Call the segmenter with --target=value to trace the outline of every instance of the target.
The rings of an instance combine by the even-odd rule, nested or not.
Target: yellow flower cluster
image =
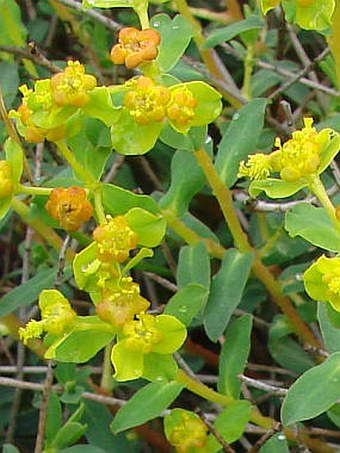
[[[94,76],[85,73],[85,67],[78,61],[68,61],[68,65],[63,72],[56,74],[51,78],[51,87],[53,99],[57,106],[61,106],[72,105],[76,107],[83,107],[89,102],[89,97],[88,92],[94,89],[98,83]]]
[[[154,122],[160,122],[167,118],[177,128],[184,129],[189,128],[192,121],[195,117],[195,108],[197,105],[197,101],[189,89],[185,86],[177,86],[172,89],[161,85],[158,85],[149,77],[142,76],[138,78],[130,80],[126,85],[129,91],[124,98],[124,105],[137,124],[144,125]]]
[[[287,141],[282,145],[280,138],[276,138],[275,146],[279,149],[267,155],[260,153],[250,155],[247,162],[241,161],[238,176],[241,177],[247,177],[252,180],[264,180],[268,178],[271,173],[279,173],[281,179],[290,182],[294,182],[303,179],[307,179],[312,175],[318,173],[320,162],[320,152],[323,146],[329,138],[329,130],[326,129],[318,133],[314,127],[312,118],[304,118],[304,129],[293,132],[291,139]]]
[[[125,323],[123,328],[123,332],[125,336],[125,346],[128,350],[132,351],[136,351],[145,354],[149,353],[153,349],[154,345],[158,344],[163,339],[163,335],[157,327],[157,317],[149,314],[140,314],[137,320],[131,320]]]
[[[130,251],[136,247],[138,242],[138,236],[130,227],[125,217],[123,216],[118,216],[114,218],[109,217],[107,224],[100,225],[94,230],[93,237],[98,246],[98,259],[105,262],[112,260],[116,262],[121,263],[127,259]]]
[[[132,277],[125,277],[121,279],[119,290],[113,292],[107,291],[107,295],[103,299],[96,307],[96,312],[99,318],[112,325],[118,327],[122,327],[128,321],[133,319],[135,315],[146,311],[150,305],[149,301],[144,298],[140,295],[140,288],[138,284],[132,281]]]
[[[23,343],[27,345],[28,339],[37,338],[41,336],[44,331],[55,336],[59,336],[71,329],[73,324],[76,319],[76,313],[72,308],[68,300],[57,290],[45,290],[40,294],[39,301],[39,307],[41,311],[41,321],[32,320],[23,328],[19,328],[19,336]]]

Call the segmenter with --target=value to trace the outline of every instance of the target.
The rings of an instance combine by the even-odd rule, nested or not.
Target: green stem
[[[79,177],[86,183],[88,184],[92,184],[96,181],[95,180],[91,174],[79,163],[72,152],[68,147],[64,141],[57,141],[56,145],[59,151],[62,156],[69,164],[73,169],[78,176]]]
[[[246,57],[244,61],[244,75],[242,91],[243,96],[247,99],[251,99],[252,96],[250,83],[254,65],[254,49],[253,45],[248,45],[246,55]]]
[[[198,234],[190,228],[185,225],[182,221],[178,219],[173,211],[169,209],[160,211],[162,214],[166,221],[168,226],[182,238],[184,239],[187,244],[192,245],[199,243],[203,240],[206,244],[208,253],[213,256],[217,258],[222,259],[225,253],[225,249],[221,245],[210,239],[203,238]]]
[[[320,348],[320,344],[318,340],[300,317],[293,306],[289,298],[283,295],[281,287],[268,269],[262,262],[256,249],[251,246],[245,233],[242,228],[233,205],[232,195],[230,190],[224,184],[216,170],[209,156],[204,149],[198,149],[194,154],[208,181],[218,201],[227,224],[232,235],[236,246],[242,253],[254,253],[255,257],[252,265],[252,269],[257,278],[263,283],[275,303],[277,304],[288,319],[297,335],[305,342],[316,347]]]
[[[339,28],[340,20],[340,1],[336,1],[336,4],[332,19],[332,32],[327,41],[329,45],[335,62],[337,79],[337,88],[340,89],[340,26]]]
[[[101,380],[101,388],[111,393],[114,386],[114,381],[112,377],[113,372],[111,362],[111,356],[112,344],[110,341],[105,347],[103,364],[103,368]]]
[[[222,82],[225,82],[223,74],[216,60],[214,57],[213,50],[208,48],[203,47],[205,40],[201,27],[198,21],[194,18],[188,5],[186,0],[175,0],[175,3],[179,12],[183,15],[192,26],[193,28],[193,38],[198,49],[200,53],[202,59],[209,71],[216,79]],[[235,108],[240,108],[242,105],[240,101],[229,93],[222,89],[219,89],[224,98]]]
[[[19,184],[16,191],[17,194],[37,195],[49,196],[51,192],[54,189],[50,188],[41,187],[29,186],[25,186],[21,184]]]
[[[194,379],[188,375],[182,370],[178,370],[176,376],[176,381],[181,384],[187,389],[199,396],[211,402],[219,404],[223,406],[234,403],[236,401],[233,397],[219,393],[208,387],[201,382]],[[263,416],[256,407],[253,407],[251,413],[251,418],[250,420],[258,425],[269,429],[273,427],[276,422],[272,418]]]
[[[323,184],[318,175],[314,175],[313,177],[309,179],[309,187],[311,191],[318,199],[335,225],[340,233],[340,223],[336,216],[336,212],[334,207],[331,201]]]
[[[11,202],[11,207],[21,218],[25,223],[29,225],[50,245],[56,250],[59,251],[62,246],[62,240],[55,231],[51,228],[47,226],[39,219],[31,215],[31,211],[27,205],[21,201],[15,198],[13,198]]]
[[[99,225],[100,224],[105,224],[108,222],[107,221],[105,213],[102,202],[102,196],[100,187],[99,187],[94,190],[94,201],[95,209],[97,216]]]
[[[182,370],[178,369],[176,376],[176,381],[181,384],[186,388],[197,395],[198,395],[207,400],[218,404],[225,405],[230,404],[234,402],[233,398],[229,396],[221,394],[208,387],[202,383],[194,379],[188,375]]]

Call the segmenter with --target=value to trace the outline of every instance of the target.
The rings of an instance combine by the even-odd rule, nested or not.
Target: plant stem
[[[68,147],[64,141],[57,141],[56,145],[59,151],[62,156],[69,164],[77,175],[77,176],[81,178],[81,180],[88,184],[93,184],[95,181],[93,177],[77,160],[72,152]]]
[[[185,240],[187,244],[192,245],[196,244],[204,240],[206,244],[208,253],[214,256],[214,257],[222,259],[226,250],[221,246],[221,245],[210,239],[203,238],[198,234],[194,231],[185,225],[181,220],[177,218],[175,213],[171,209],[166,209],[161,211],[161,212],[167,223],[169,227]]]
[[[32,216],[29,208],[26,204],[16,198],[12,198],[11,207],[21,218],[25,223],[29,225],[50,245],[56,250],[59,251],[62,246],[62,240],[54,230],[46,225],[38,218]]]
[[[37,195],[49,196],[51,192],[54,189],[50,188],[40,187],[31,186],[27,186],[20,184],[19,183],[17,191],[18,194]]]
[[[249,44],[247,47],[246,57],[244,61],[244,74],[242,92],[243,96],[247,99],[251,99],[252,96],[250,83],[254,65],[254,49],[253,45]]]
[[[329,197],[325,188],[318,175],[316,175],[309,180],[309,187],[311,191],[318,199],[335,225],[338,231],[340,232],[340,223],[336,216],[334,207]]]
[[[183,370],[179,369],[176,375],[176,381],[184,386],[189,390],[194,393],[209,401],[219,404],[224,405],[230,404],[234,402],[233,398],[229,396],[221,394],[208,387],[204,384],[194,379],[185,373]]]
[[[336,0],[336,4],[332,19],[332,31],[331,35],[327,39],[329,45],[335,62],[337,79],[337,88],[340,89],[340,26],[339,28],[340,20],[340,2]]]
[[[243,17],[241,9],[239,4],[237,0],[225,0],[225,2],[228,14],[231,16],[234,21],[238,21],[243,19]]]
[[[250,244],[247,236],[243,230],[237,216],[233,203],[231,192],[224,184],[216,170],[209,156],[204,149],[198,149],[194,154],[208,181],[219,203],[226,222],[233,237],[235,245],[242,253],[252,252],[255,256],[252,266],[252,269],[257,278],[262,282],[276,304],[277,304],[288,319],[297,335],[306,343],[320,348],[321,346],[319,342],[308,327],[299,316],[288,297],[284,296],[280,285],[275,279],[269,270],[262,262],[257,252]]]
[[[202,59],[211,74],[218,80],[222,82],[226,82],[225,78],[222,72],[220,67],[217,62],[212,49],[206,48],[203,47],[205,40],[201,27],[198,21],[194,18],[186,1],[187,0],[175,0],[176,5],[178,10],[187,20],[191,24],[193,28],[193,38],[200,53]],[[235,108],[240,108],[242,105],[239,99],[233,96],[228,92],[220,88],[220,91],[225,99]]]
[[[108,223],[106,218],[105,213],[102,202],[102,196],[101,192],[100,187],[99,187],[94,190],[94,201],[95,209],[97,216],[99,225],[100,224],[104,224]]]

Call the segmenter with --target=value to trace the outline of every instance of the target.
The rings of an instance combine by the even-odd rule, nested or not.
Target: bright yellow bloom
[[[41,312],[41,321],[32,320],[23,328],[19,328],[19,337],[26,345],[29,339],[40,337],[44,331],[56,336],[61,336],[65,332],[71,329],[77,315],[66,298],[57,290],[45,290],[40,294],[39,301],[39,305]]]
[[[116,327],[121,327],[128,321],[132,321],[136,315],[146,311],[150,305],[149,301],[144,298],[140,295],[140,289],[138,284],[132,281],[132,277],[126,277],[121,280],[120,288],[119,291],[114,292],[108,291],[108,295],[96,306],[96,313],[100,319],[111,324]]]
[[[51,193],[48,201],[46,204],[46,209],[53,218],[59,221],[61,227],[68,231],[75,231],[79,229],[82,223],[89,220],[93,213],[93,209],[91,204],[87,199],[85,190],[80,187],[73,186],[66,189],[60,188],[53,189]]]
[[[89,99],[88,92],[94,89],[98,83],[94,76],[85,73],[85,67],[78,61],[68,61],[68,65],[64,71],[53,76],[51,80],[52,97],[57,106],[61,106],[72,105],[76,107],[83,107],[88,103]]]
[[[137,320],[132,320],[124,324],[123,331],[125,338],[124,340],[126,349],[132,351],[136,351],[140,352],[144,354],[151,352],[154,346],[162,341],[163,337],[162,333],[157,327],[157,319],[155,316],[147,314],[140,314]]]
[[[313,122],[313,118],[305,118],[304,123],[305,127],[301,130],[293,131],[292,137],[282,145],[281,140],[277,138],[275,144],[279,149],[268,155],[259,153],[249,156],[248,161],[240,163],[239,173],[239,177],[246,176],[253,180],[264,180],[268,178],[271,173],[275,172],[279,173],[281,179],[290,182],[294,182],[299,180],[308,178],[309,176],[318,174],[320,163],[320,153],[323,147],[329,139],[330,133],[329,128],[319,132],[312,126]]]
[[[166,106],[170,98],[169,90],[165,86],[156,85],[153,80],[147,77],[142,76],[137,79],[133,79],[126,84],[131,90],[124,96],[124,104],[137,124],[141,125],[145,125],[151,122],[160,122],[166,117]]]
[[[193,119],[195,118],[195,108],[197,105],[197,101],[191,92],[187,87],[183,86],[179,86],[172,91],[170,100],[167,106],[167,115],[170,121],[174,124],[175,128],[183,129],[189,128]]]
[[[114,261],[120,263],[124,261],[128,258],[130,250],[134,249],[137,245],[138,241],[138,236],[130,227],[125,217],[123,216],[118,216],[114,218],[109,217],[108,224],[100,225],[94,230],[93,235],[94,240],[97,242],[98,248],[98,258],[102,261]]]
[[[238,175],[239,178],[246,177],[252,180],[262,180],[267,178],[273,170],[271,163],[270,156],[262,153],[257,153],[248,157],[248,160],[245,164],[245,161],[241,161],[240,164]]]
[[[112,48],[110,56],[112,62],[116,64],[125,64],[127,68],[131,69],[135,68],[146,61],[150,61],[156,58],[158,51],[157,47],[160,42],[160,35],[156,30],[150,29],[139,30],[133,27],[125,27],[119,32],[118,43]]]

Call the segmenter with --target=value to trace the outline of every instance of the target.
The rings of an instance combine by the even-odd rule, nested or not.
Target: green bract
[[[281,2],[288,21],[293,23],[297,23],[301,28],[322,31],[328,29],[332,24],[332,17],[335,7],[335,0],[294,0],[296,1],[286,0]],[[280,0],[261,0],[261,7],[264,14],[279,4]]]
[[[340,312],[340,257],[328,258],[325,256],[321,256],[317,261],[308,268],[303,277],[306,290],[310,297],[317,301],[328,302],[332,305],[335,310]]]
[[[162,380],[167,377],[172,378],[176,370],[176,366],[173,361],[171,354],[181,347],[186,337],[186,329],[183,323],[174,317],[169,315],[160,315],[156,317],[149,314],[140,314],[135,320],[125,323],[122,334],[119,337],[118,343],[113,347],[111,359],[116,371],[114,377],[119,381],[125,381],[135,379],[143,376],[148,377],[149,371],[155,369],[154,364],[158,362],[157,369],[157,376],[151,376],[158,380]]]

